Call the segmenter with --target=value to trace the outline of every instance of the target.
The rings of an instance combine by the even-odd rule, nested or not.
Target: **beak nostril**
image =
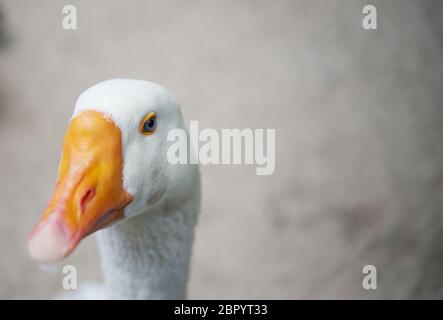
[[[89,188],[82,197],[80,203],[81,213],[83,214],[85,210],[87,205],[92,199],[95,195],[95,188]]]

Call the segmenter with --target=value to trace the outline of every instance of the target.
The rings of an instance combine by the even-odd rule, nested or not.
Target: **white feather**
[[[194,165],[169,164],[166,157],[168,148],[167,135],[170,129],[179,128],[186,130],[177,100],[169,91],[158,85],[146,81],[123,79],[115,79],[100,83],[90,88],[80,95],[76,104],[73,117],[85,110],[95,110],[103,113],[120,128],[122,139],[123,167],[123,184],[125,189],[134,196],[134,200],[125,210],[125,219],[109,228],[98,232],[99,244],[103,272],[106,284],[105,293],[106,297],[122,299],[133,298],[142,299],[181,298],[185,297],[191,251],[200,200],[200,184],[198,167]],[[153,111],[157,112],[157,127],[155,133],[147,136],[139,133],[139,124],[145,116]]]

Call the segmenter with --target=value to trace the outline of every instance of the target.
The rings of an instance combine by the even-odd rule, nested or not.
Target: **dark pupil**
[[[155,129],[156,125],[156,119],[155,117],[151,117],[151,118],[147,120],[144,124],[143,129],[145,132],[149,132]]]

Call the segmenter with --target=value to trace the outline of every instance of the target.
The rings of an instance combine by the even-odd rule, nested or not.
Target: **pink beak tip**
[[[50,262],[59,260],[65,257],[68,251],[69,240],[63,229],[63,227],[59,221],[58,221],[55,216],[50,217],[35,229],[34,229],[29,238],[28,243],[28,250],[30,257],[38,261],[45,262]]]

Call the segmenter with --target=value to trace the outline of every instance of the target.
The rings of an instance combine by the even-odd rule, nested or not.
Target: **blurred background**
[[[78,95],[91,85],[110,78],[121,77],[151,80],[169,88],[180,99],[186,120],[198,120],[200,128],[276,128],[276,170],[272,176],[255,176],[255,166],[205,166],[201,168],[203,188],[202,209],[196,234],[188,298],[291,298],[443,298],[443,59],[443,1],[345,1],[247,0],[210,1],[47,1],[0,1],[0,298],[51,298],[62,290],[60,267],[45,270],[29,259],[26,250],[26,238],[47,204],[55,182],[62,138]],[[102,279],[94,235],[85,240],[63,264],[74,264],[78,270],[79,283]],[[367,31],[362,28],[362,7],[367,4],[377,5],[378,30]],[[78,30],[65,31],[62,27],[62,7],[71,3],[77,7]],[[367,263],[378,267],[378,290],[362,289],[362,269]]]

